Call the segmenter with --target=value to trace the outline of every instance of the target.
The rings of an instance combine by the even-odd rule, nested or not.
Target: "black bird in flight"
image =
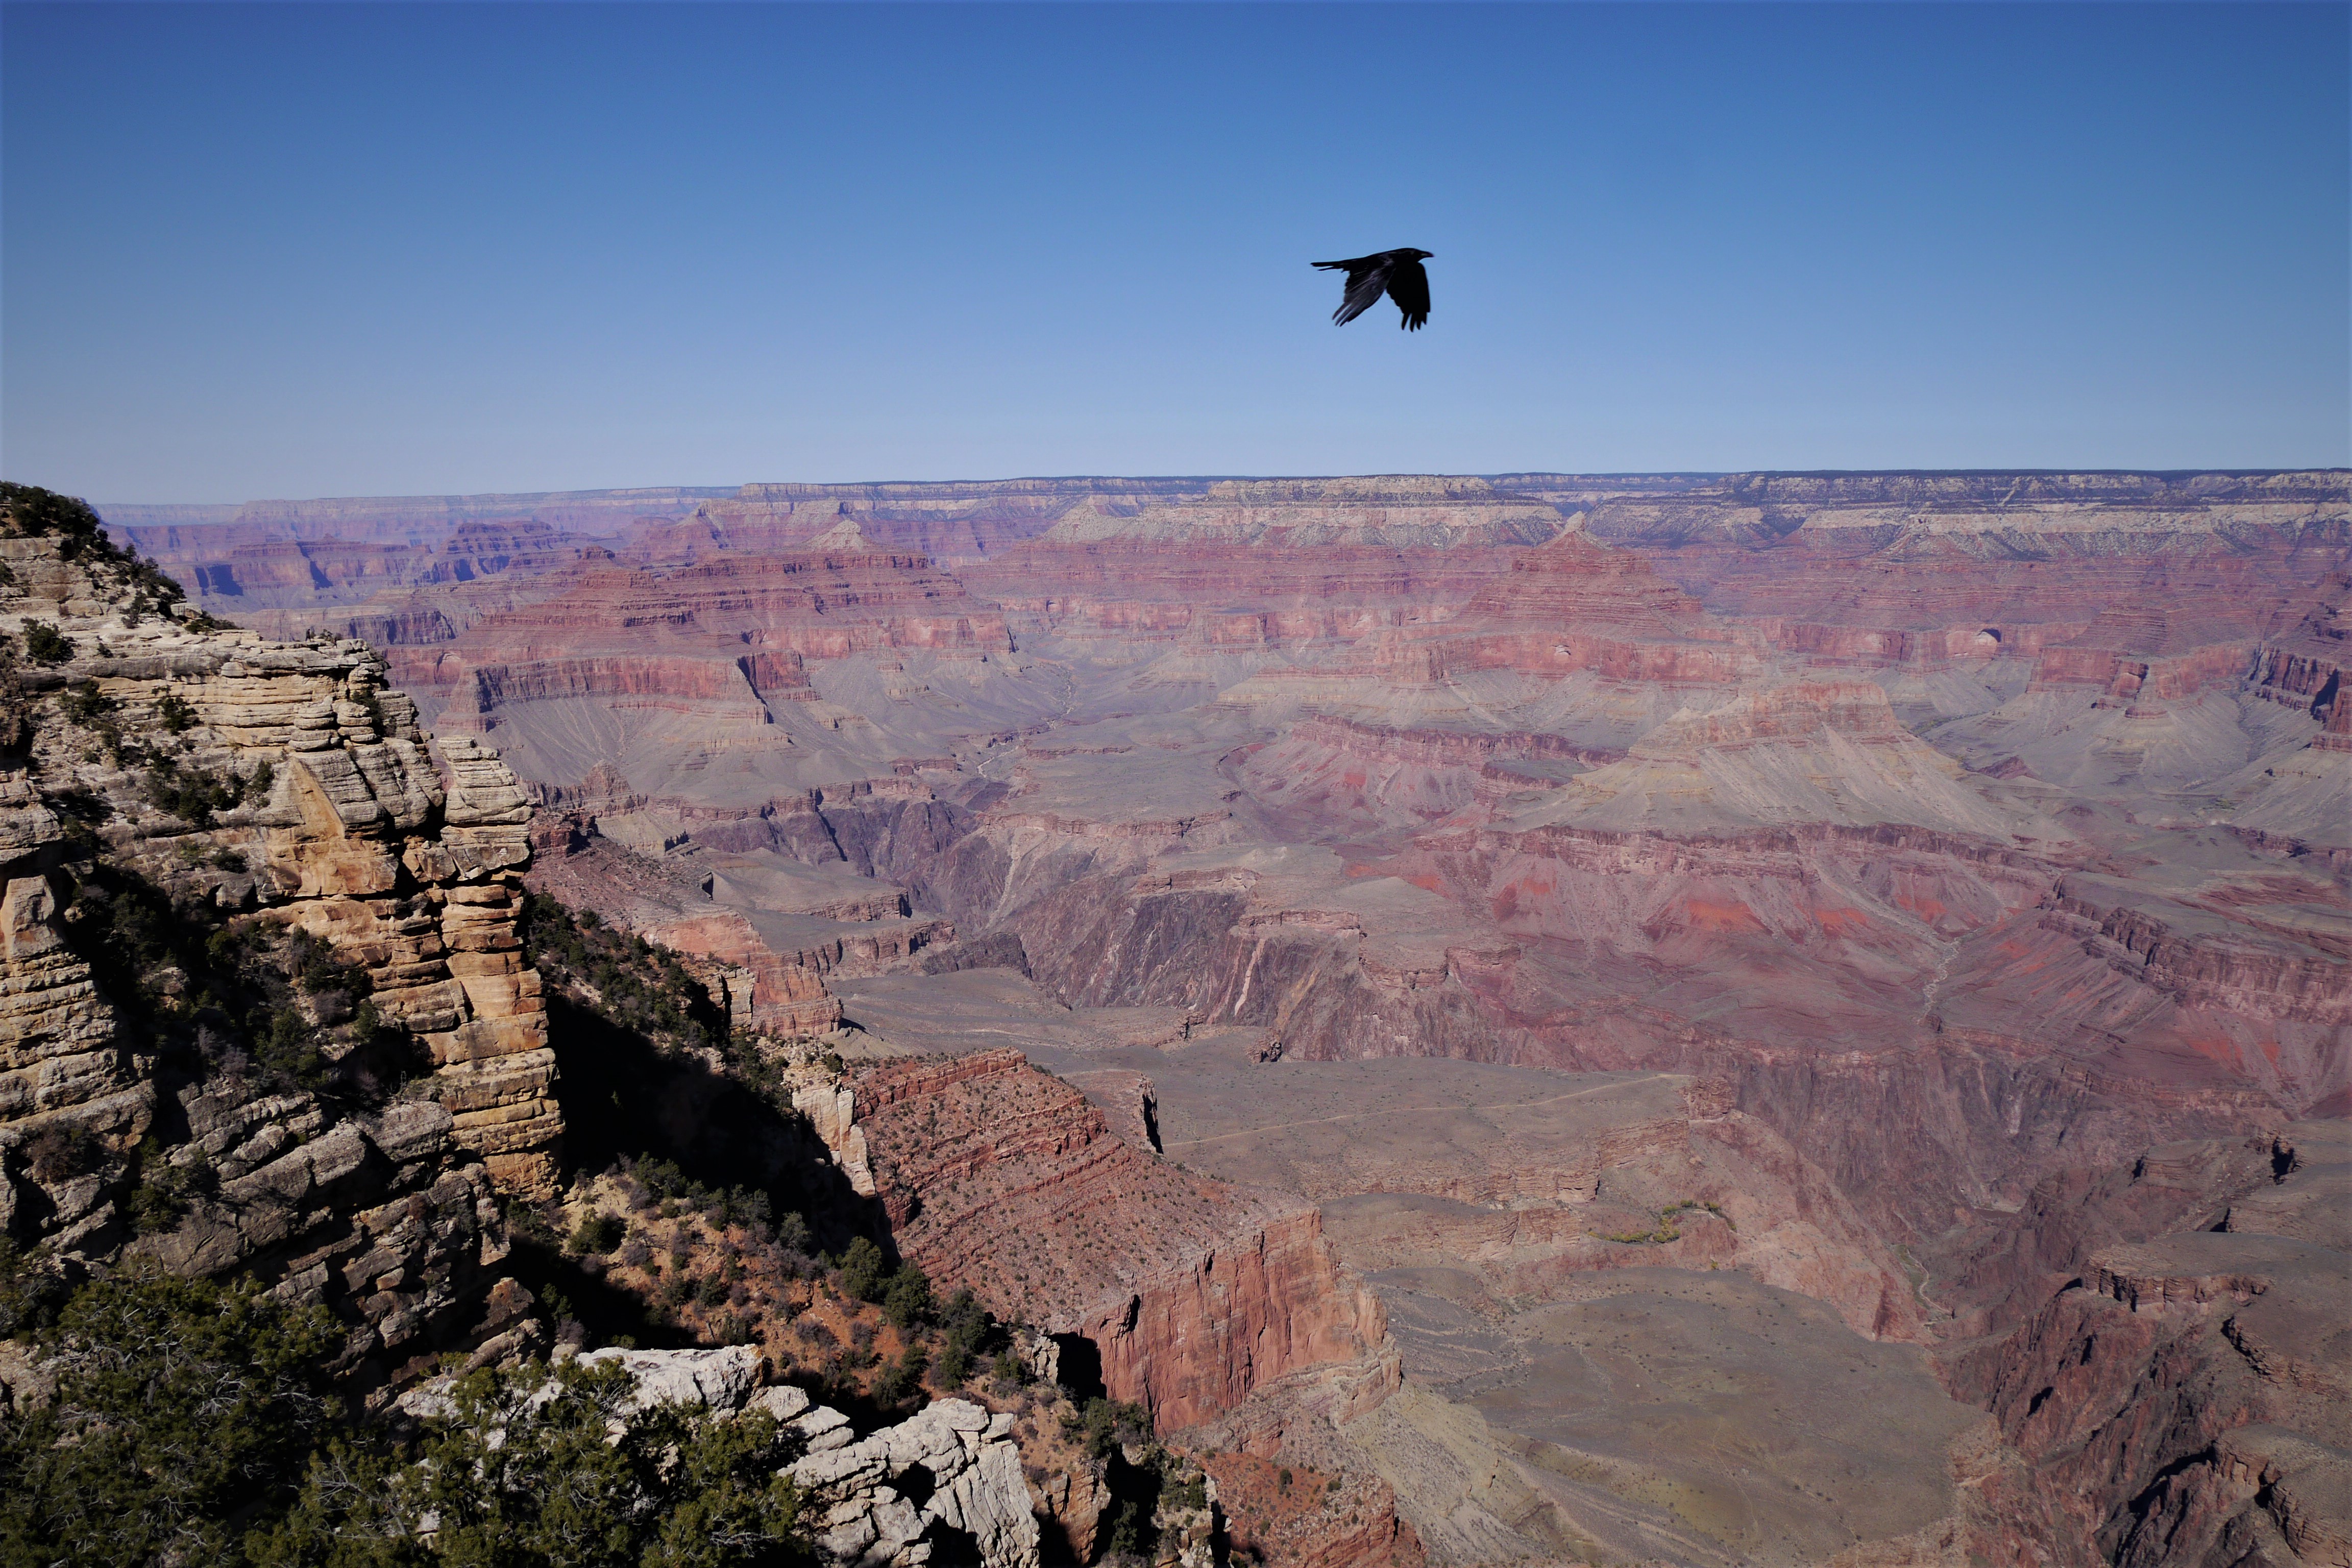
[[[1418,248],[1404,247],[1351,259],[1312,263],[1320,269],[1344,269],[1348,277],[1342,304],[1334,314],[1335,324],[1345,325],[1373,305],[1385,291],[1401,310],[1401,330],[1419,331],[1425,323],[1431,310],[1427,274],[1420,262],[1433,254]]]

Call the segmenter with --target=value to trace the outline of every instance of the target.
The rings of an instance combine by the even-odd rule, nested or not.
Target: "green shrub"
[[[172,1229],[189,1211],[194,1196],[210,1188],[214,1173],[209,1164],[200,1159],[184,1166],[173,1163],[160,1142],[152,1135],[142,1142],[133,1156],[134,1186],[127,1204],[134,1232],[144,1236]]]
[[[893,1325],[903,1331],[929,1320],[932,1314],[933,1300],[928,1278],[920,1268],[908,1263],[892,1275],[883,1289],[882,1300],[885,1315]]]
[[[40,1253],[27,1253],[4,1236],[0,1236],[0,1337],[16,1338],[29,1335],[52,1325],[69,1294],[59,1271]],[[0,1419],[0,1456],[5,1456],[6,1441],[5,1419]]]
[[[281,1521],[247,1536],[247,1560],[257,1568],[442,1563],[520,1568],[623,1563],[634,1568],[759,1568],[807,1561],[797,1492],[780,1474],[777,1425],[759,1411],[722,1419],[699,1407],[668,1406],[631,1417],[616,1440],[609,1433],[635,1383],[624,1367],[531,1363],[513,1372],[478,1372],[455,1385],[452,1413],[430,1421],[415,1461],[404,1463],[352,1446],[326,1445],[311,1458],[299,1496]],[[428,1552],[415,1531],[428,1514],[438,1526]]]
[[[318,1088],[323,1080],[326,1063],[312,1027],[300,1015],[289,1007],[272,1014],[267,1031],[255,1041],[254,1058],[265,1069],[306,1089]]]
[[[1003,1337],[999,1325],[969,1289],[962,1289],[937,1313],[943,1338],[939,1362],[940,1376],[948,1386],[961,1385],[970,1375],[974,1363]],[[999,1373],[1004,1372],[1000,1359]]]
[[[100,520],[85,500],[33,486],[0,481],[0,508],[5,508],[13,532],[23,537],[58,537],[68,560],[89,548],[110,559],[120,554],[105,538]]]
[[[126,1276],[90,1284],[76,1293],[46,1339],[61,1369],[57,1397],[47,1405],[0,1423],[0,1562],[96,1564],[227,1561],[235,1550],[233,1518],[286,1501],[307,1455],[323,1437],[336,1409],[325,1394],[324,1363],[341,1337],[323,1310],[291,1308],[258,1289],[156,1275]]]
[[[61,707],[68,720],[89,727],[121,710],[120,702],[103,693],[95,679],[82,680],[68,690],[60,700]]]
[[[1148,1442],[1153,1434],[1150,1415],[1139,1405],[1115,1402],[1100,1397],[1088,1400],[1076,1418],[1070,1435],[1081,1441],[1088,1453],[1100,1459],[1129,1445]]]
[[[885,1257],[878,1246],[866,1237],[854,1238],[843,1254],[839,1268],[841,1287],[845,1293],[857,1300],[871,1301],[879,1299],[884,1284]]]
[[[74,657],[76,650],[74,643],[50,623],[28,619],[23,624],[24,653],[34,663],[45,666],[53,666],[66,662]]]
[[[898,1361],[891,1363],[875,1382],[872,1392],[875,1402],[887,1409],[898,1408],[920,1395],[922,1376],[927,1365],[927,1357],[919,1347],[909,1345]]]
[[[1156,1543],[1157,1531],[1151,1521],[1152,1510],[1139,1497],[1118,1500],[1109,1533],[1108,1553],[1109,1560],[1123,1563],[1149,1559]]]
[[[194,707],[176,694],[167,692],[160,698],[156,705],[158,721],[165,731],[173,734],[183,733],[196,724],[198,716]]]
[[[209,824],[212,813],[236,805],[241,791],[229,783],[199,768],[183,768],[168,759],[153,763],[147,774],[146,794],[151,804],[199,826]]]
[[[14,752],[24,747],[32,736],[34,700],[25,686],[16,660],[15,638],[0,632],[0,752]]]
[[[570,1239],[571,1249],[581,1254],[608,1255],[621,1246],[626,1235],[626,1224],[618,1216],[592,1212],[583,1216],[575,1227]]]
[[[373,983],[366,970],[338,956],[331,942],[306,931],[297,930],[289,937],[289,953],[295,981],[307,993],[313,994],[332,991],[363,996],[373,989]]]

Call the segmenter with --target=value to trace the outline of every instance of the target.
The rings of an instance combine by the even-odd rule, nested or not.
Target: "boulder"
[[[937,1401],[908,1420],[845,1446],[804,1455],[784,1472],[809,1495],[811,1515],[821,1553],[827,1562],[864,1568],[908,1568],[930,1562],[937,1539],[947,1532],[968,1539],[987,1568],[1034,1568],[1039,1562],[1040,1535],[1017,1448],[1011,1439],[1012,1415],[992,1414],[968,1400]],[[928,1499],[919,1507],[909,1500],[928,1489]],[[913,1487],[903,1484],[917,1470],[924,1473]]]
[[[761,1374],[760,1352],[747,1345],[716,1349],[656,1351],[606,1349],[592,1352],[579,1358],[583,1365],[593,1366],[616,1363],[630,1370],[637,1383],[629,1408],[635,1411],[664,1404],[700,1405],[720,1413],[740,1411],[752,1396]]]

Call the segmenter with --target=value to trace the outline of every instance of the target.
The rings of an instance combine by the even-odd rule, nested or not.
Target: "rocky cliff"
[[[1143,1405],[1163,1428],[1184,1427],[1234,1405],[1256,1388],[1301,1369],[1360,1357],[1377,1346],[1385,1331],[1377,1303],[1339,1268],[1322,1239],[1318,1215],[1185,1171],[1110,1131],[1101,1112],[1073,1087],[1031,1067],[1016,1050],[887,1061],[852,1079],[828,1139],[864,1163],[900,1249],[938,1279],[974,1289],[1003,1316],[1087,1341],[1111,1397]]]
[[[537,976],[521,960],[515,925],[529,807],[497,756],[465,741],[436,748],[364,644],[279,644],[206,622],[146,563],[117,555],[68,511],[19,490],[0,530],[0,629],[8,636],[5,862],[5,1099],[0,1099],[0,1218],[11,1238],[67,1267],[138,1251],[197,1273],[256,1269],[295,1295],[331,1301],[352,1329],[347,1360],[382,1381],[405,1363],[495,1331],[528,1303],[497,1269],[506,1247],[499,1198],[550,1191],[562,1127]]]
[[[2168,1145],[2148,1151],[2124,1169],[2055,1176],[2036,1191],[2032,1215],[1999,1226],[1954,1279],[1956,1291],[1992,1300],[2016,1327],[1947,1352],[1948,1379],[1994,1413],[2005,1438],[2046,1482],[2074,1528],[2045,1543],[2060,1562],[2125,1564],[2336,1562],[2352,1541],[2347,1382],[2346,1215],[2347,1124],[2309,1123],[2274,1139]]]

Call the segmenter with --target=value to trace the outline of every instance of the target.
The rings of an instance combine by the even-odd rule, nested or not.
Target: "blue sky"
[[[7,5],[0,11],[0,459],[8,477],[116,501],[1037,474],[1908,467],[2300,465],[2352,461],[2352,9],[2342,5],[1242,6]],[[1307,263],[1405,244],[1434,251],[1430,328],[1404,335],[1385,303],[1344,331],[1328,324],[1339,285]]]

